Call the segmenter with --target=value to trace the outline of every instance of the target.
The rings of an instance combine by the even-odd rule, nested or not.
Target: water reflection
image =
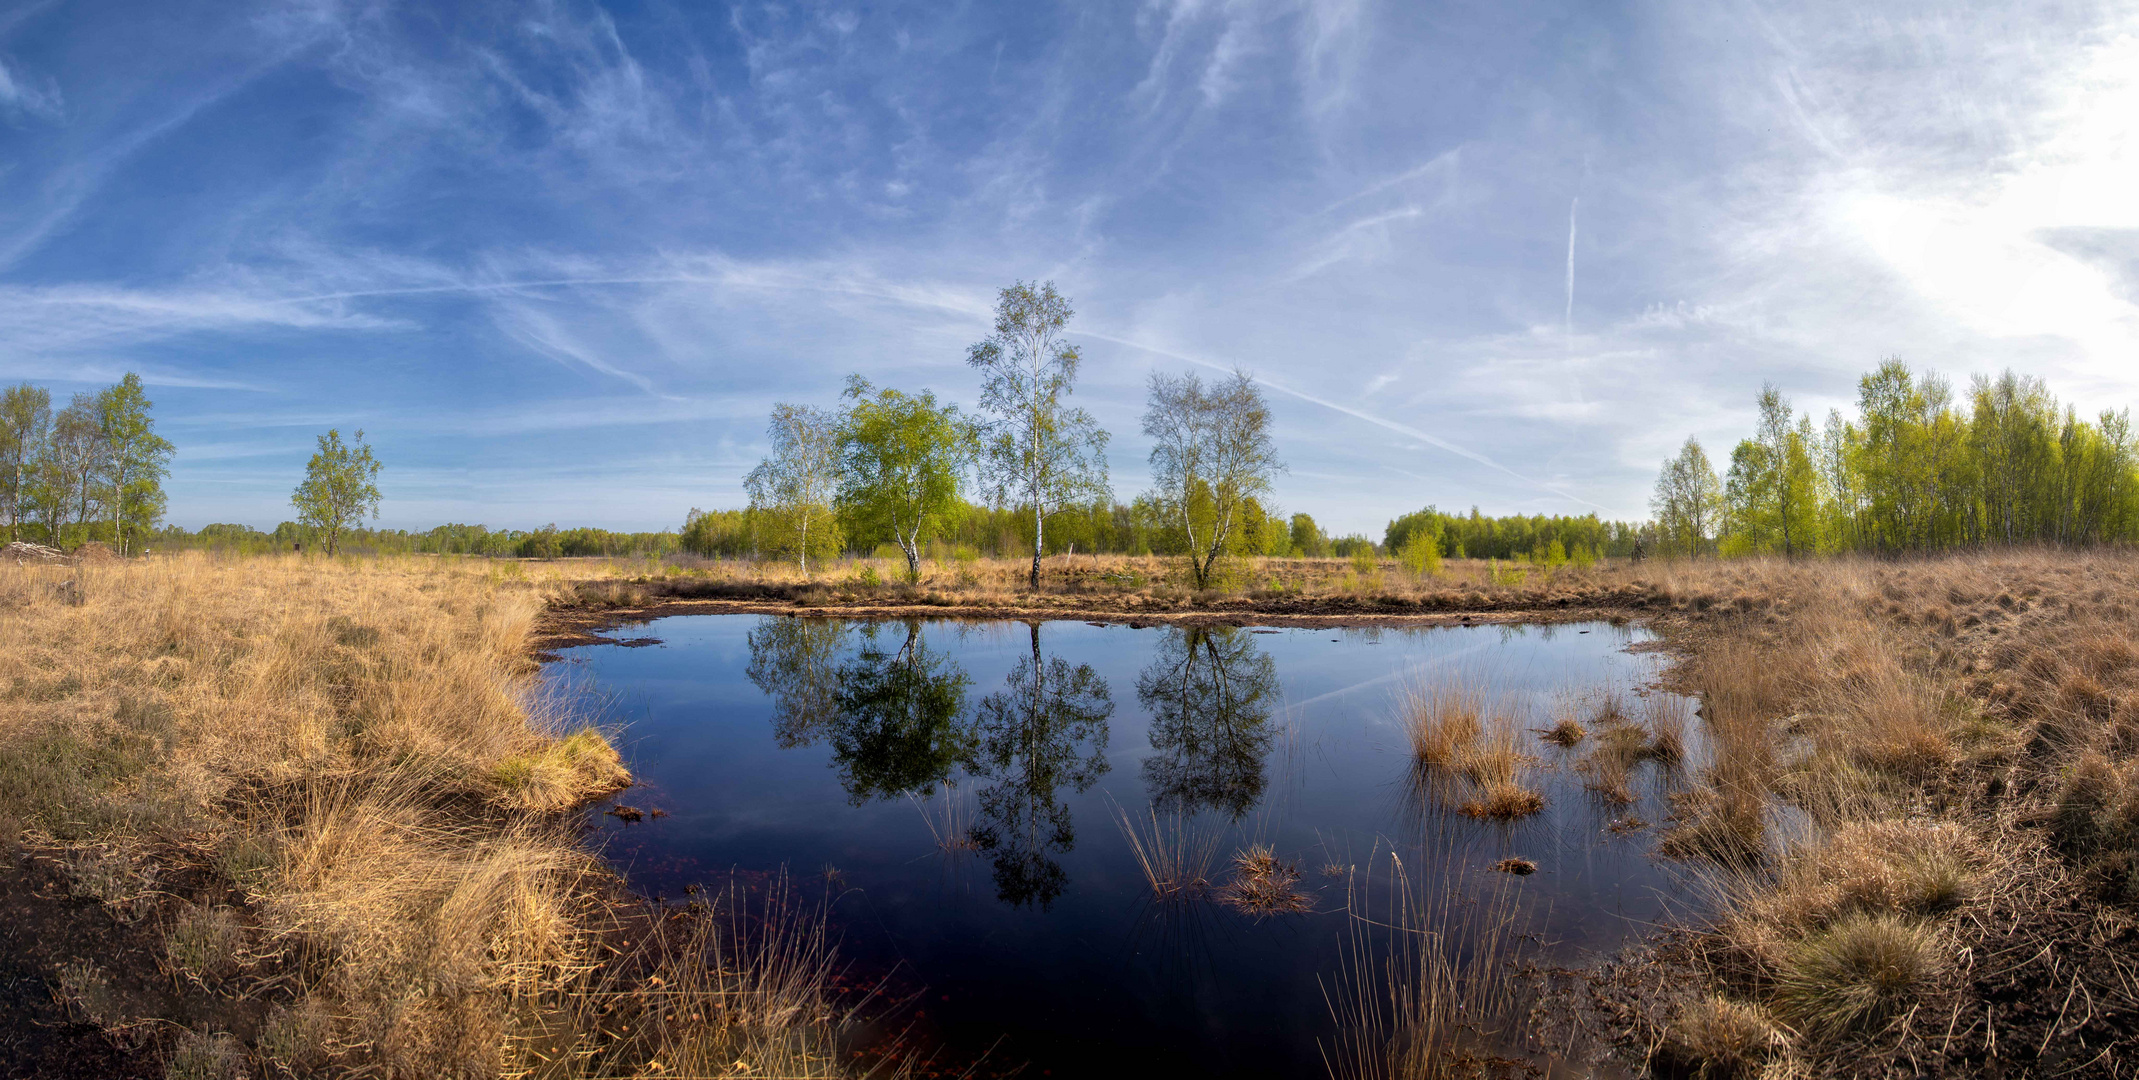
[[[1154,753],[1143,762],[1142,770],[1147,792],[1156,808],[1190,814],[1206,809],[1220,811],[1237,821],[1260,801],[1266,786],[1265,761],[1272,747],[1271,716],[1280,688],[1275,662],[1255,644],[1250,632],[1236,627],[1169,627],[1161,641],[1155,659],[1138,675],[1137,698],[1150,715],[1149,739]]]
[[[970,760],[976,743],[971,723],[963,718],[969,676],[945,654],[930,649],[923,639],[919,621],[905,622],[903,642],[889,651],[881,645],[877,623],[868,627],[858,656],[838,668],[833,711],[825,722],[834,762],[852,804],[858,806],[873,798],[888,798],[929,792]]]
[[[1109,770],[1105,757],[1109,718],[1115,709],[1107,682],[1088,664],[1072,666],[1059,657],[1042,657],[1039,622],[1030,625],[1031,651],[1005,679],[1004,687],[981,700],[974,714],[978,748],[972,772],[990,782],[978,795],[979,819],[972,836],[981,849],[991,854],[998,897],[1014,905],[1036,904],[1046,909],[1066,886],[1067,876],[1055,856],[1070,851],[1076,839],[1070,810],[1057,793],[1064,785],[1080,795]]]
[[[762,620],[746,637],[751,658],[745,675],[773,701],[773,733],[782,750],[815,744],[822,722],[834,714],[839,688],[838,663],[852,624],[837,620],[801,618],[771,618]]]

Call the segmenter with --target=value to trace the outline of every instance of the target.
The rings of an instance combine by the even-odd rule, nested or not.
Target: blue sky
[[[1627,4],[1190,2],[1131,4],[280,4],[0,2],[0,379],[40,381],[62,396],[140,370],[174,444],[170,520],[276,523],[318,432],[365,428],[385,464],[383,524],[677,526],[688,507],[736,506],[775,400],[833,405],[844,374],[973,401],[963,348],[985,333],[994,290],[1018,278],[1054,280],[1074,301],[1086,365],[1077,397],[1113,432],[1113,484],[1125,500],[1146,483],[1139,415],[1149,372],[1244,364],[1268,385],[1289,470],[1277,500],[1340,531],[1369,530],[1417,506],[1643,517],[1658,463],[1689,433],[1726,455],[1765,379],[1817,413],[1853,400],[1855,378],[1888,354],[1965,379],[2011,365],[2089,411],[2139,400],[2139,17],[2129,5],[1670,2]]]

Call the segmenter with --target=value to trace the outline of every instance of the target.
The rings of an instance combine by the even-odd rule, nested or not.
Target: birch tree
[[[809,554],[836,552],[838,543],[832,509],[840,474],[840,433],[837,418],[815,407],[776,403],[767,430],[773,452],[744,478],[752,513],[772,533],[776,550],[793,549],[802,572],[807,575]]]
[[[22,520],[35,480],[34,473],[50,433],[51,420],[50,393],[44,388],[22,383],[0,392],[0,513],[5,515],[9,542],[20,540]]]
[[[1246,371],[1238,371],[1208,388],[1193,372],[1179,377],[1153,373],[1142,432],[1155,441],[1150,460],[1155,488],[1153,501],[1183,538],[1196,588],[1209,588],[1249,503],[1271,491],[1272,473],[1283,469],[1269,433],[1270,411],[1260,391]]]
[[[306,478],[293,492],[291,503],[298,512],[300,523],[325,533],[328,555],[336,554],[341,534],[368,517],[376,517],[381,496],[375,482],[381,467],[360,428],[351,443],[345,444],[336,428],[317,438],[318,449],[308,463]]]
[[[918,583],[920,546],[956,507],[961,475],[973,454],[974,432],[954,405],[939,406],[931,392],[913,396],[889,389],[877,391],[861,376],[850,376],[845,396],[853,400],[841,424],[842,474],[839,501],[855,524],[877,536],[889,531],[907,559],[907,580]]]
[[[96,396],[99,429],[104,451],[101,470],[106,489],[114,542],[121,556],[129,553],[129,531],[151,531],[163,512],[167,502],[160,481],[170,474],[166,463],[174,451],[170,443],[156,434],[150,413],[153,403],[146,397],[140,376],[128,372],[120,382]]]
[[[986,429],[982,475],[985,487],[998,502],[1019,505],[1032,514],[1033,553],[1028,585],[1038,589],[1048,516],[1110,496],[1104,455],[1108,436],[1083,409],[1067,407],[1081,357],[1078,349],[1062,339],[1073,310],[1050,282],[1037,286],[1022,281],[1000,291],[992,335],[968,348],[968,364],[982,372],[981,409],[995,418]]]
[[[55,417],[50,436],[45,445],[43,480],[49,529],[54,546],[65,546],[70,520],[83,542],[89,539],[86,526],[99,507],[100,495],[97,479],[105,459],[105,447],[99,429],[95,397],[88,394],[76,394],[68,406]]]
[[[1721,486],[1706,452],[1696,438],[1689,438],[1678,454],[1664,463],[1650,504],[1668,552],[1698,555],[1704,542],[1715,529],[1722,504]]]

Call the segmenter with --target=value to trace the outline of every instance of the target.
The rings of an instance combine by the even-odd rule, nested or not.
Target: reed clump
[[[1532,757],[1521,748],[1522,733],[1513,714],[1505,709],[1485,709],[1482,694],[1473,687],[1456,682],[1411,697],[1401,710],[1413,751],[1416,775],[1429,795],[1467,816],[1493,820],[1513,820],[1536,814],[1544,808],[1544,798],[1531,781]]]
[[[1402,861],[1391,854],[1383,871],[1374,857],[1347,884],[1348,935],[1342,971],[1333,992],[1325,992],[1339,1029],[1323,1055],[1332,1075],[1342,1080],[1439,1080],[1502,1074],[1509,1066],[1522,1067],[1507,1057],[1507,1047],[1521,1030],[1520,987],[1515,976],[1527,957],[1517,885],[1499,873],[1480,883],[1463,873],[1415,882]]]
[[[1279,914],[1295,914],[1310,911],[1312,900],[1297,887],[1301,875],[1296,865],[1281,860],[1269,845],[1253,845],[1236,853],[1233,859],[1234,875],[1218,895],[1221,900],[1239,910],[1260,917]]]
[[[1116,807],[1116,818],[1155,900],[1169,902],[1201,898],[1211,891],[1210,873],[1223,837],[1222,833],[1197,821],[1193,816],[1176,811],[1164,814],[1152,806],[1141,820]],[[1253,868],[1264,882],[1274,881],[1282,870],[1269,848],[1256,848],[1251,851]],[[1275,895],[1275,890],[1258,886],[1250,890],[1256,896]],[[1236,859],[1237,866],[1246,874],[1249,865]]]

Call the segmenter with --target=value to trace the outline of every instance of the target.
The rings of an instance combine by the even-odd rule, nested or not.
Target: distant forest
[[[1425,529],[1439,536],[1443,556],[1543,560],[1556,540],[1568,556],[1583,548],[1598,555],[1627,555],[1645,535],[1643,525],[1601,521],[1595,516],[1484,516],[1474,507],[1465,515],[1444,514],[1430,507],[1390,522],[1381,539],[1355,535],[1329,537],[1307,513],[1276,519],[1252,505],[1249,514],[1253,544],[1239,554],[1278,557],[1350,556],[1362,550],[1378,554],[1398,552],[1413,533]],[[482,525],[446,524],[424,531],[358,528],[346,533],[341,546],[351,552],[453,554],[527,558],[659,556],[682,552],[713,558],[760,558],[753,512],[746,510],[693,511],[679,531],[624,532],[593,528],[490,529]],[[1147,508],[1111,502],[1060,514],[1049,520],[1046,553],[1171,554],[1170,534]],[[1020,507],[993,508],[965,502],[930,545],[931,558],[981,557],[1024,558],[1031,554],[1030,516]],[[244,553],[288,551],[315,543],[309,528],[286,521],[270,532],[239,524],[210,524],[195,532],[169,525],[156,532],[147,545],[156,550],[198,549]],[[878,552],[890,540],[850,526],[847,554],[896,557],[896,552]]]
[[[1913,372],[1896,358],[1860,378],[1856,418],[1831,410],[1819,426],[1770,384],[1757,399],[1756,432],[1736,445],[1720,478],[1701,444],[1692,438],[1663,468],[1652,504],[1662,554],[1791,555],[1854,552],[1893,554],[2015,544],[2089,545],[2139,542],[2139,446],[2127,410],[2105,411],[2090,419],[2056,400],[2042,380],[2007,371],[1995,379],[1977,375],[1963,398],[1936,374]]]

